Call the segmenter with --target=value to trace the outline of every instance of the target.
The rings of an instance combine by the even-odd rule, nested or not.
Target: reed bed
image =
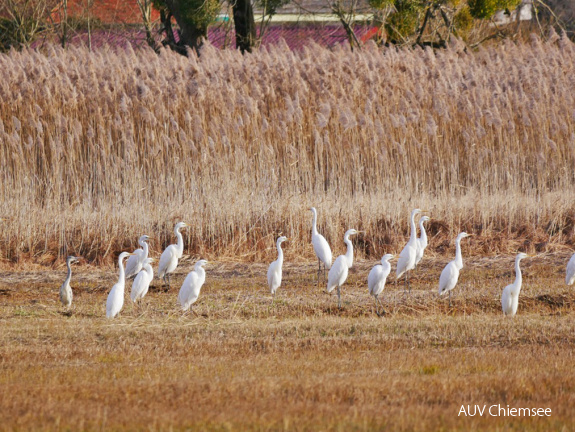
[[[312,45],[297,53],[281,45],[263,48],[245,57],[235,51],[205,47],[200,58],[146,50],[82,49],[12,52],[0,56],[0,212],[0,255],[4,263],[51,264],[67,254],[81,255],[95,264],[110,264],[117,252],[134,247],[139,234],[155,235],[154,254],[173,241],[173,223],[182,219],[193,226],[185,233],[186,254],[219,260],[262,261],[272,257],[275,235],[288,235],[287,259],[311,260],[310,231],[312,205],[318,208],[320,229],[337,253],[343,249],[343,232],[351,227],[367,231],[356,242],[358,256],[378,258],[385,252],[399,252],[408,234],[408,212],[416,206],[430,211],[431,254],[452,252],[452,238],[462,229],[479,234],[467,248],[468,254],[489,254],[562,249],[572,245],[575,193],[575,45],[565,37],[542,41],[534,37],[530,43],[515,44],[507,42],[471,53],[455,46],[443,51],[382,49],[372,46],[353,53],[343,46],[331,50]]]

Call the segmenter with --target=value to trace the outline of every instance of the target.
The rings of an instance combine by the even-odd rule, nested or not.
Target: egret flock
[[[112,288],[106,301],[106,317],[114,319],[121,311],[124,304],[126,279],[134,278],[131,289],[130,297],[135,306],[144,298],[154,277],[154,271],[151,265],[154,259],[149,257],[149,236],[144,235],[139,238],[138,242],[141,247],[132,253],[122,252],[118,257],[119,274],[118,281]],[[345,255],[338,256],[332,265],[332,252],[327,240],[317,231],[317,210],[312,206],[311,211],[313,215],[311,242],[318,261],[317,285],[320,281],[322,265],[324,270],[324,279],[327,270],[327,292],[331,293],[337,289],[338,307],[341,308],[341,288],[347,278],[349,270],[353,265],[353,244],[350,237],[361,232],[354,229],[347,230],[343,238],[347,248]],[[428,241],[424,224],[431,218],[424,214],[419,221],[420,236],[418,238],[415,217],[424,211],[414,208],[409,217],[411,231],[409,240],[399,255],[396,267],[396,284],[401,277],[405,276],[405,290],[410,290],[408,275],[411,270],[415,269],[423,257]],[[179,291],[178,300],[183,311],[191,310],[192,306],[197,300],[206,278],[205,266],[208,262],[202,259],[195,264],[194,268],[186,277]],[[183,222],[178,222],[173,229],[178,243],[169,245],[162,253],[159,262],[157,277],[170,287],[169,275],[174,272],[183,253],[184,245],[181,229],[189,226]],[[367,286],[370,295],[374,297],[377,315],[382,317],[386,312],[379,296],[384,292],[386,282],[391,270],[392,254],[384,254],[380,263],[372,268],[367,278]],[[451,292],[456,287],[463,264],[461,240],[472,235],[462,231],[455,239],[455,258],[446,265],[439,278],[439,296],[449,293],[449,303],[451,307]],[[515,268],[516,278],[513,284],[506,286],[501,297],[502,313],[507,316],[514,316],[517,312],[519,295],[521,290],[522,280],[520,261],[530,256],[520,252],[515,259]],[[270,264],[267,274],[267,280],[273,299],[282,282],[282,270],[284,258],[282,243],[289,239],[281,235],[276,242],[278,258]],[[73,296],[70,284],[72,275],[71,264],[78,262],[78,257],[68,256],[66,262],[68,272],[65,280],[60,289],[60,301],[67,308],[71,307]],[[575,281],[575,253],[567,265],[566,283],[571,286]],[[128,257],[125,268],[124,261]]]

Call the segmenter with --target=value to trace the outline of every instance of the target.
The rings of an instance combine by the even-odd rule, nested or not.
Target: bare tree
[[[339,19],[345,31],[349,43],[352,50],[355,48],[361,48],[360,43],[354,31],[353,26],[356,19],[356,15],[358,10],[359,0],[337,0],[327,1],[331,10]]]
[[[0,20],[0,30],[1,38],[0,43],[6,50],[12,46],[19,47],[27,47],[43,33],[47,31],[49,27],[49,19],[50,13],[56,2],[55,0],[3,0],[0,4],[0,15],[7,18]]]
[[[146,34],[146,40],[148,44],[154,51],[158,52],[159,48],[157,43],[152,33],[152,20],[151,16],[153,0],[136,0],[142,17],[142,20]]]

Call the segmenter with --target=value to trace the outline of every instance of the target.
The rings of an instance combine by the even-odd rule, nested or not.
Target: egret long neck
[[[382,267],[385,271],[389,271],[391,267],[391,265],[388,260],[383,260],[382,263]]]
[[[283,263],[283,251],[281,247],[281,242],[277,242],[278,258],[277,260],[281,266]]]
[[[143,259],[149,258],[148,257],[149,251],[149,247],[147,242],[143,242],[143,247],[144,255]]]
[[[515,263],[515,267],[516,277],[514,285],[515,291],[520,291],[522,283],[522,273],[520,267],[520,259],[516,259]]]
[[[124,267],[123,262],[124,257],[120,257],[118,261],[119,265],[119,276],[118,283],[122,285],[125,283],[125,271]]]
[[[423,242],[426,246],[428,241],[426,232],[424,226],[424,221],[422,220],[419,225],[420,225],[420,231],[421,233],[420,238],[422,242]]]
[[[345,242],[347,246],[347,250],[345,255],[348,266],[350,269],[353,265],[353,245],[351,241],[347,235],[344,239],[344,243]]]
[[[312,230],[312,235],[316,235],[318,234],[317,227],[317,213],[315,209],[312,210],[313,215]]]
[[[67,270],[68,268],[67,276],[65,281],[65,285],[68,285],[71,279],[72,273],[70,261],[67,261]]]
[[[205,279],[205,272],[204,268],[200,266],[196,269],[195,270],[198,275],[199,279],[202,281],[206,280]]]
[[[178,258],[181,258],[183,254],[183,237],[181,233],[178,227],[178,229],[175,230],[175,233],[177,237],[176,249],[178,254]]]
[[[412,213],[410,218],[411,232],[409,243],[412,244],[414,244],[417,240],[417,234],[415,220],[415,213]]]
[[[463,263],[461,249],[460,241],[461,243],[461,238],[458,238],[456,241],[456,252],[455,263],[458,269],[460,269],[463,267]]]

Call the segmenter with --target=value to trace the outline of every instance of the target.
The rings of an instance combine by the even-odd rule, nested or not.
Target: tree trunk
[[[62,48],[66,48],[67,39],[68,25],[68,2],[67,0],[63,0],[62,5],[63,15],[61,19],[62,34],[61,35],[61,42]]]
[[[236,0],[233,6],[234,25],[236,34],[236,47],[240,49],[242,53],[246,52],[250,52],[255,43],[256,37],[256,30],[254,18],[253,8],[250,0]]]
[[[201,28],[192,25],[185,19],[179,6],[179,0],[164,0],[170,12],[176,20],[180,29],[179,36],[180,40],[177,42],[178,47],[173,47],[180,53],[185,54],[185,48],[182,46],[186,45],[194,49],[198,54],[204,38],[207,38],[207,27]],[[171,23],[168,23],[169,31],[172,31],[171,27]],[[171,40],[173,37],[173,33],[167,37]]]

